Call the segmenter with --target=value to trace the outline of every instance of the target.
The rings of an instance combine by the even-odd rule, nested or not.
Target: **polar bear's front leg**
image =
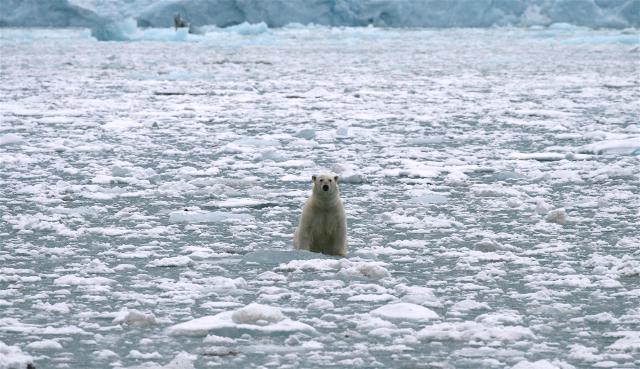
[[[294,240],[294,248],[301,250],[310,250],[311,244],[311,233],[309,229],[303,227],[302,222],[295,231]]]
[[[331,246],[331,254],[334,255],[345,257],[347,253],[347,244],[346,233],[347,235],[346,225],[343,219],[338,223],[335,236],[333,239],[333,243]]]

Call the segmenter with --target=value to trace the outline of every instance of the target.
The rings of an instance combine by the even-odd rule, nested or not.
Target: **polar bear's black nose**
[[[329,190],[329,186],[325,184],[325,185],[322,186],[323,190],[323,191],[327,191]]]

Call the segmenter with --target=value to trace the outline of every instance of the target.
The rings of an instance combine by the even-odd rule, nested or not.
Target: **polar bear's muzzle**
[[[322,186],[323,191],[328,191],[329,189],[329,185],[326,184]]]

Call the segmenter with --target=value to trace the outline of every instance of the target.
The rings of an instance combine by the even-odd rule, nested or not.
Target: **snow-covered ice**
[[[232,28],[205,27],[201,35],[177,33],[170,28],[141,28],[129,22],[116,29],[127,42],[98,42],[87,29],[0,29],[0,347],[0,367],[73,368],[397,368],[632,368],[640,366],[640,196],[638,30],[588,29],[565,24],[527,28],[445,29],[335,28],[293,25],[278,30],[263,24],[242,24]],[[349,256],[343,259],[292,249],[292,235],[314,172],[331,171],[342,177],[341,191],[349,219]],[[593,1],[575,19],[608,12],[600,21],[625,24],[629,1]],[[540,9],[528,8],[526,18],[545,25],[563,14],[562,1],[539,1]],[[382,17],[386,2],[378,8],[359,8],[358,13],[392,21],[397,13]],[[87,0],[74,3],[108,8],[111,2]],[[509,14],[488,14],[496,19]]]

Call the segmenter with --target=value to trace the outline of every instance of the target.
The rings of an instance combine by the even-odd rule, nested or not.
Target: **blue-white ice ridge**
[[[0,26],[24,27],[74,26],[98,28],[115,19],[134,18],[142,27],[172,27],[174,14],[179,13],[195,26],[212,25],[223,27],[245,23],[265,23],[270,27],[280,27],[292,23],[339,26],[422,27],[476,27],[548,25],[554,23],[566,23],[593,28],[623,28],[640,26],[640,0],[166,0],[162,1],[142,0],[46,0],[0,0]]]

